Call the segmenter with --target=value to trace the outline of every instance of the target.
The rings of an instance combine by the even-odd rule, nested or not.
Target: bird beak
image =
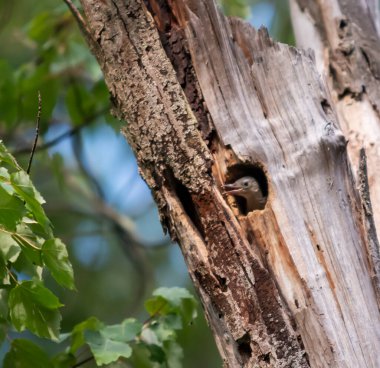
[[[223,185],[223,188],[227,194],[232,195],[240,193],[242,190],[243,189],[239,186],[233,183],[231,184],[227,184]]]

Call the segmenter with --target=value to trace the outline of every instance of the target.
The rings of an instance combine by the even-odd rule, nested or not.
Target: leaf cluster
[[[5,368],[18,367],[45,367],[66,368],[80,365],[94,358],[96,365],[108,365],[112,363],[127,361],[139,367],[152,367],[180,368],[183,355],[182,349],[177,342],[177,332],[192,321],[196,316],[196,303],[194,298],[187,290],[180,288],[159,288],[153,293],[153,297],[146,302],[146,309],[150,316],[144,324],[133,318],[126,319],[119,324],[107,326],[96,318],[92,317],[76,325],[70,333],[61,335],[61,341],[68,340],[69,344],[66,350],[51,358],[40,347],[29,340],[21,339],[12,340],[11,351],[7,354],[4,364]],[[88,354],[78,362],[78,357],[82,351]]]
[[[17,331],[28,329],[38,336],[58,340],[61,316],[58,310],[62,305],[54,294],[44,286],[42,275],[43,268],[47,269],[58,284],[69,289],[74,289],[73,270],[68,258],[68,254],[65,246],[60,239],[54,237],[51,223],[47,217],[42,206],[44,200],[32,183],[28,175],[17,163],[13,157],[0,141],[0,272],[1,308],[3,312],[1,316],[2,330],[6,332],[8,324],[12,324]]]

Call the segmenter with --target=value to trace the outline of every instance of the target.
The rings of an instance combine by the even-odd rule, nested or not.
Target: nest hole
[[[264,197],[268,198],[269,190],[268,180],[263,167],[259,164],[237,164],[228,168],[226,179],[226,184],[230,184],[243,177],[248,176],[255,178],[258,183],[262,193]],[[240,214],[246,216],[248,213],[247,204],[245,198],[237,196],[234,196],[236,203],[238,209]],[[265,209],[266,201],[264,207]]]

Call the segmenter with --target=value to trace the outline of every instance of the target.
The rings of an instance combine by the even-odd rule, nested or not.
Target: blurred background
[[[156,287],[163,286],[182,286],[194,293],[179,247],[163,233],[150,191],[140,177],[132,151],[120,132],[121,124],[109,115],[109,98],[98,66],[83,41],[74,20],[61,0],[16,0],[0,1],[0,137],[22,166],[26,168],[34,138],[38,90],[42,97],[42,116],[39,143],[33,162],[31,178],[47,202],[45,209],[55,228],[55,234],[66,243],[74,267],[77,293],[58,289],[55,283],[47,281],[48,287],[54,289],[64,305],[62,331],[68,331],[75,324],[93,315],[108,324],[117,323],[130,316],[144,319],[143,302]],[[226,14],[245,18],[257,28],[263,25],[268,28],[273,38],[282,42],[294,44],[287,4],[284,0],[263,1],[224,0],[220,3]],[[199,306],[199,318],[181,333],[180,340],[184,349],[184,367],[218,367],[222,365],[210,332]],[[60,348],[52,343],[42,342],[53,352]],[[6,342],[0,349],[1,358],[8,349]]]

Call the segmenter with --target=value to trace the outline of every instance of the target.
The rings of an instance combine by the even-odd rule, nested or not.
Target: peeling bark
[[[272,41],[264,29],[256,31],[241,20],[224,18],[212,0],[148,0],[144,3],[140,0],[81,0],[94,53],[103,71],[114,106],[114,113],[126,123],[124,133],[136,155],[141,173],[153,192],[163,224],[180,245],[192,279],[199,294],[225,365],[231,367],[378,367],[380,363],[378,354],[380,317],[367,254],[369,247],[364,212],[347,157],[345,139],[339,128],[330,97],[316,70],[313,55]],[[244,175],[255,176],[269,197],[265,209],[244,214],[239,202],[222,194],[221,185]]]

